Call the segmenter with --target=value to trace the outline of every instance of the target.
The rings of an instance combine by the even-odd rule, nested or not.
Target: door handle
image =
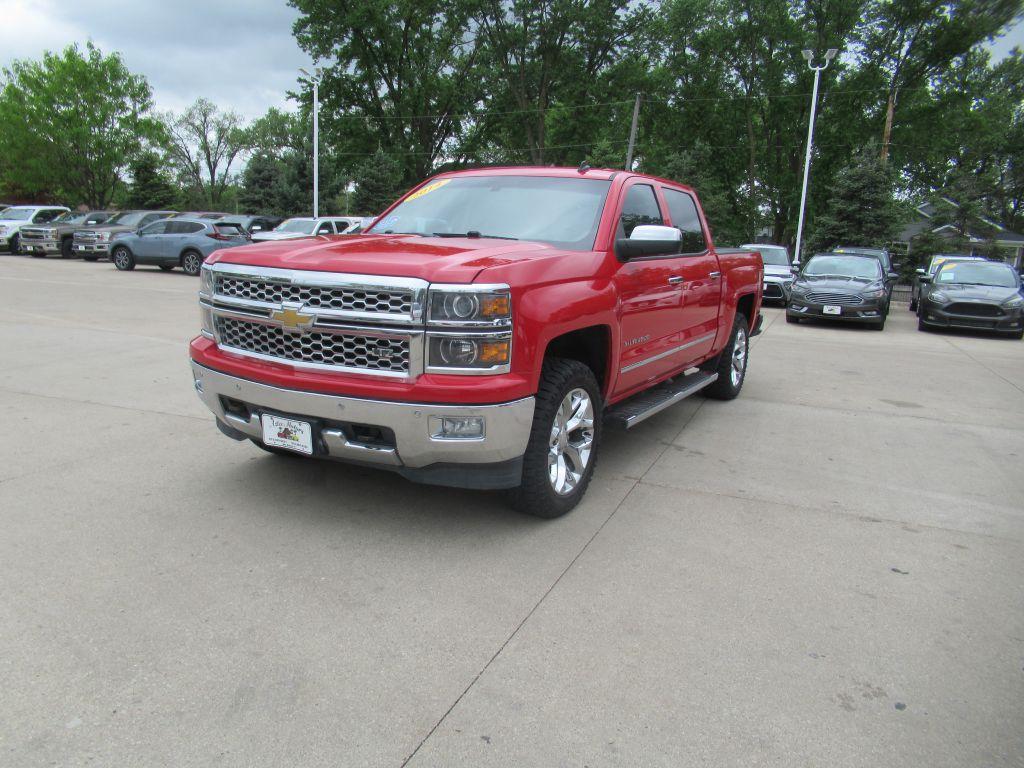
[[[684,278],[680,276],[672,276],[668,278],[668,284],[674,285],[682,283]]]
[[[717,271],[712,271],[709,275],[710,279],[715,280],[719,279],[721,276],[721,272]]]

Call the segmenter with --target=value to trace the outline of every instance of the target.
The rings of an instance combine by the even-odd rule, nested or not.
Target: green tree
[[[165,125],[170,153],[179,167],[180,172],[192,188],[201,194],[207,205],[214,208],[220,206],[225,192],[232,181],[231,169],[235,161],[252,146],[252,135],[243,127],[241,115],[230,111],[223,111],[207,99],[200,98],[180,115],[165,115]]]
[[[811,245],[813,250],[821,250],[845,244],[879,247],[885,247],[898,235],[905,215],[894,196],[894,173],[879,155],[877,144],[873,143],[858,151],[849,164],[840,170],[830,188],[830,195],[826,212],[815,220]]]
[[[484,94],[477,63],[479,42],[470,19],[478,0],[384,0],[372,3],[340,3],[329,0],[289,0],[302,13],[294,26],[298,45],[318,60],[335,62],[324,70],[321,94],[324,135],[340,157],[368,157],[378,146],[401,155],[400,166],[403,183],[411,184],[423,178],[451,152],[464,127],[463,115],[471,111]],[[304,105],[311,97],[308,85],[303,95]]]
[[[3,71],[5,83],[0,94],[0,156],[11,159],[1,167],[4,185],[9,190],[46,194],[64,199],[70,204],[84,204],[97,208],[105,207],[113,197],[130,163],[142,153],[146,144],[161,138],[160,124],[151,114],[151,90],[144,77],[130,73],[118,54],[105,55],[90,42],[83,51],[72,45],[59,54],[45,53],[40,61],[16,61]]]
[[[379,150],[375,154],[358,167],[354,174],[356,188],[352,200],[352,206],[357,214],[366,215],[375,215],[380,213],[402,194],[402,179],[401,168],[397,161]]]
[[[179,196],[179,191],[165,172],[163,160],[155,152],[147,152],[142,154],[133,161],[130,167],[131,182],[124,200],[124,205],[129,208],[150,209],[169,209],[175,205]]]
[[[284,183],[284,165],[282,161],[266,152],[259,152],[251,157],[242,175],[242,185],[238,200],[240,205],[246,212],[270,214],[284,216],[289,215],[294,212],[282,204],[282,187]]]

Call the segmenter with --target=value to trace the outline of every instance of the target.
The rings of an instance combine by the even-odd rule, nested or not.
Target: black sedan
[[[847,254],[825,253],[812,256],[798,272],[792,285],[790,299],[786,309],[787,322],[796,323],[804,319],[833,319],[867,324],[877,330],[883,330],[889,307],[888,292],[885,275],[878,259],[873,256]]]
[[[918,326],[921,331],[936,328],[957,328],[986,330],[1002,333],[1017,339],[1024,339],[1024,296],[1019,275],[1009,265],[998,262],[965,261],[941,264],[922,296],[918,308]]]

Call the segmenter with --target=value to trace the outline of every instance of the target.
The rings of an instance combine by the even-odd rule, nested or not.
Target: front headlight
[[[202,266],[200,276],[200,296],[212,297],[214,291],[212,270],[208,266],[204,265]]]
[[[928,295],[927,299],[936,303],[946,303],[948,299],[947,295],[937,290],[932,290]]]
[[[490,327],[511,325],[511,299],[509,285],[432,285],[429,292],[428,307],[428,324],[451,326],[474,327]]]
[[[107,231],[102,231],[97,233],[97,241],[109,241],[111,238],[111,233]]]
[[[1024,306],[1024,296],[1019,295],[1012,297],[1003,302],[1003,307],[1013,308],[1017,307]]]
[[[507,372],[511,359],[511,333],[474,335],[434,334],[428,336],[427,371],[439,373],[500,373]]]
[[[791,288],[792,296],[803,296],[806,290],[807,290],[807,286],[796,283],[794,283]]]
[[[6,235],[8,231],[8,227],[3,225],[0,225],[0,235]]]

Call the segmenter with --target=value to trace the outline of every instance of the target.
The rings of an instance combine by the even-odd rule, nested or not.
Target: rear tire
[[[712,371],[718,373],[718,379],[702,391],[709,397],[721,400],[731,400],[738,396],[744,383],[749,357],[749,322],[742,313],[737,313],[734,320],[732,332],[728,343],[719,355],[717,363]]]
[[[82,257],[83,261],[92,262],[97,262],[99,257],[94,254],[84,255]]]
[[[579,361],[559,358],[550,358],[544,362],[537,396],[532,428],[523,460],[523,472],[520,486],[512,491],[512,505],[520,512],[548,519],[560,517],[574,508],[583,497],[593,475],[601,439],[603,402],[598,384],[592,370]]]
[[[111,252],[111,258],[116,268],[121,271],[130,271],[134,269],[136,265],[134,257],[126,246],[118,246]]]
[[[182,254],[181,259],[181,266],[184,272],[191,276],[199,276],[203,262],[203,256],[197,251],[190,250]]]
[[[167,272],[174,271],[172,270],[176,267],[174,265],[170,265],[160,264],[162,265],[158,265],[160,270]]]
[[[60,250],[62,259],[70,259],[74,258],[74,255],[72,238],[64,238],[61,242],[61,246]]]

